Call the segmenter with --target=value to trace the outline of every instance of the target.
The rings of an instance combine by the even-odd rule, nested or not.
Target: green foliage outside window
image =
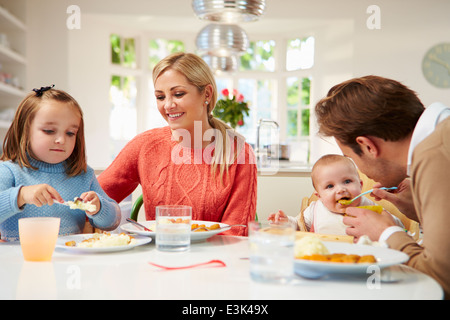
[[[149,40],[149,68],[151,69],[162,59],[168,55],[177,52],[185,52],[185,47],[184,42],[177,40],[155,39]]]
[[[267,41],[262,41],[250,42],[248,50],[241,56],[240,71],[246,71],[250,70],[255,71],[267,71],[271,72],[275,71],[274,60],[275,41],[271,40]]]

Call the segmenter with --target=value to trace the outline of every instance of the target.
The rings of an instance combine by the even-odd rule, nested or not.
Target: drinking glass
[[[51,261],[58,236],[60,224],[60,218],[52,217],[33,217],[31,218],[22,218],[18,220],[19,230],[19,237],[22,251],[25,261]]]
[[[165,251],[176,252],[189,250],[190,246],[192,208],[190,206],[174,205],[163,205],[156,207],[156,248],[161,251]]]
[[[250,263],[250,274],[252,279],[259,282],[282,283],[286,283],[292,278],[294,269],[294,255],[295,227],[289,223],[278,223],[274,224],[267,222],[255,222],[249,222]]]

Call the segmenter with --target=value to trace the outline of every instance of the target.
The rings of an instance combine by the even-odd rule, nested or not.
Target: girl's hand
[[[281,210],[280,210],[276,213],[277,214],[273,213],[269,215],[268,220],[274,222],[272,223],[284,222],[288,222],[288,218],[286,214]]]
[[[100,200],[97,194],[93,191],[88,191],[90,192],[86,192],[81,195],[80,198],[85,202],[91,201],[93,205],[97,206],[96,207],[96,211],[93,212],[85,211],[88,215],[94,215],[98,213],[100,209],[101,205]]]
[[[18,196],[18,204],[19,208],[26,204],[32,204],[38,207],[45,205],[53,205],[54,201],[60,202],[64,201],[57,191],[54,188],[47,184],[38,184],[40,185],[25,186],[20,189]]]

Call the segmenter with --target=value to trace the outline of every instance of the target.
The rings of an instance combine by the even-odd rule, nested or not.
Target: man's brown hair
[[[397,81],[376,76],[366,76],[360,78],[356,78],[346,81],[331,88],[326,96],[316,104],[315,110],[319,128],[319,134],[326,136],[333,136],[341,143],[351,148],[356,154],[361,155],[361,150],[356,141],[357,136],[374,136],[389,141],[399,141],[411,134],[414,129],[419,118],[424,111],[424,107],[414,91]]]

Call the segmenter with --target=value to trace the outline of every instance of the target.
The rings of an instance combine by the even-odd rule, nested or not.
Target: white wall
[[[258,175],[257,210],[258,217],[260,221],[266,220],[270,213],[275,213],[279,210],[283,210],[287,215],[296,216],[298,215],[300,211],[302,198],[311,196],[314,191],[309,174],[302,174],[296,173],[291,176],[285,174],[281,174],[273,176]]]

